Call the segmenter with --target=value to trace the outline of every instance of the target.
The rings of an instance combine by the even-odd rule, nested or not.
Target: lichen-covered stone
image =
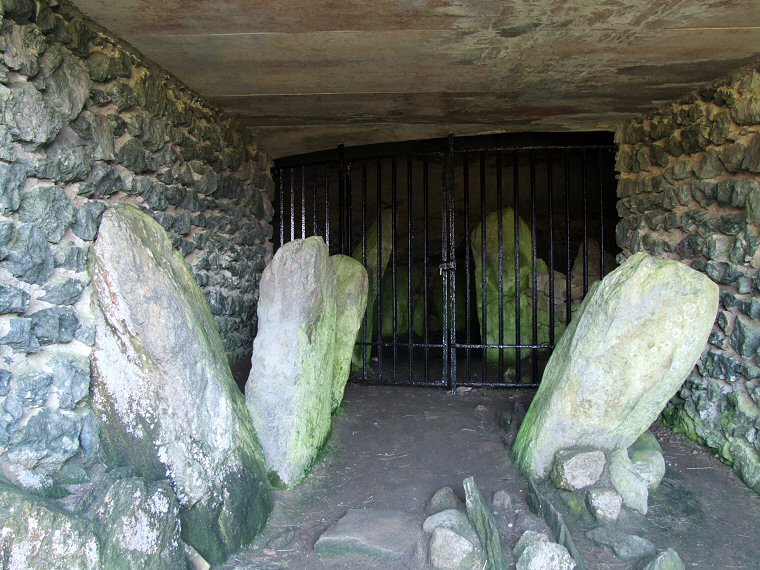
[[[184,260],[172,249],[165,231],[147,215],[130,206],[114,206],[104,216],[94,250],[92,278],[96,294],[97,342],[92,356],[93,376],[93,405],[101,423],[101,439],[110,465],[131,465],[139,476],[149,479],[169,478],[181,504],[182,538],[211,562],[220,563],[233,551],[250,542],[265,520],[272,503],[256,434],[225,359],[223,346],[206,300]],[[142,275],[141,287],[135,287],[134,275]]]
[[[47,570],[51,568],[65,568],[71,570],[91,570],[102,566],[102,546],[92,523],[81,516],[66,513],[51,503],[42,499],[34,498],[4,483],[0,483],[0,539],[2,546],[4,565],[10,569]]]
[[[477,533],[483,553],[483,559],[492,570],[507,570],[507,565],[502,548],[499,532],[494,517],[475,482],[473,477],[468,477],[463,482],[466,498],[467,514]]]
[[[23,194],[18,214],[21,221],[36,225],[42,232],[50,243],[58,243],[72,223],[75,209],[73,205],[63,190],[57,186],[40,186],[28,191]]]
[[[336,277],[327,247],[319,236],[289,242],[280,248],[261,278],[258,308],[258,332],[253,345],[252,367],[245,389],[247,406],[261,441],[267,467],[284,485],[299,481],[330,434],[333,397],[334,356],[336,320]]]
[[[2,121],[14,139],[39,145],[51,142],[64,125],[64,117],[51,106],[37,89],[31,83],[23,82],[14,85],[10,88],[0,86],[0,109],[2,109]]]
[[[344,390],[350,373],[350,366],[355,343],[359,334],[359,330],[366,310],[368,286],[368,275],[366,269],[357,261],[350,257],[342,255],[335,255],[331,257],[336,277],[336,323],[335,334],[332,409],[337,409],[343,399]]]
[[[518,434],[513,450],[518,465],[531,476],[544,477],[557,450],[575,446],[586,446],[602,449],[626,449],[649,427],[681,385],[705,346],[716,314],[718,299],[718,288],[702,275],[677,262],[656,259],[639,252],[610,274],[589,293],[575,318],[553,352],[539,388]]]

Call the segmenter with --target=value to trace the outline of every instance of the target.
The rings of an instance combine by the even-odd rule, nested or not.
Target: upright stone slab
[[[280,248],[262,275],[258,308],[258,332],[253,344],[252,367],[246,386],[246,403],[260,438],[267,466],[272,476],[287,485],[298,481],[312,462],[329,435],[331,424],[336,326],[336,276],[327,248],[321,237],[291,241]]]
[[[368,275],[367,320],[368,331],[367,336],[367,342],[372,341],[376,332],[376,310],[375,303],[377,299],[378,288],[391,256],[393,245],[393,226],[392,209],[381,210],[380,219],[375,222],[366,234],[366,248],[364,240],[357,245],[352,253],[353,258],[365,265]],[[363,366],[364,347],[356,346],[352,361],[352,367],[357,370]],[[363,339],[363,333],[360,332],[359,339]],[[372,352],[368,348],[368,355]]]
[[[345,386],[349,376],[353,349],[359,334],[367,303],[368,277],[366,269],[357,261],[350,257],[343,255],[335,255],[331,257],[336,277],[336,334],[334,352],[333,392],[332,407],[333,411],[342,403]]]
[[[473,477],[467,477],[463,482],[466,498],[467,515],[475,528],[483,551],[483,556],[490,570],[506,570],[508,566],[503,553],[499,531],[495,519],[475,482]]]
[[[91,266],[95,295],[96,344],[91,360],[93,372],[92,401],[100,422],[102,444],[110,466],[132,465],[137,475],[149,480],[169,479],[180,502],[183,540],[195,548],[206,559],[218,564],[232,552],[249,543],[263,525],[271,506],[270,492],[254,428],[227,364],[224,348],[206,299],[181,255],[173,250],[165,230],[151,218],[132,206],[113,206],[102,220]]]
[[[475,267],[474,277],[477,305],[477,312],[483,336],[489,344],[516,344],[518,340],[515,314],[518,302],[520,313],[519,342],[523,344],[533,344],[533,312],[532,278],[534,266],[531,229],[510,207],[487,215],[483,223],[474,229],[471,236],[471,246]],[[536,298],[537,343],[549,342],[550,313],[552,306],[548,298],[537,291]],[[514,364],[518,358],[515,350],[503,350],[504,362],[508,365]],[[499,349],[488,349],[487,358],[490,363],[499,363]],[[548,269],[542,260],[535,259],[536,273],[548,273]],[[559,338],[562,325],[556,321],[555,336]],[[529,357],[532,351],[526,350],[521,353],[521,359]],[[519,236],[519,245],[515,242],[516,225]],[[487,321],[483,322],[483,304]],[[517,267],[519,262],[519,280]],[[500,316],[500,298],[502,312]]]
[[[638,252],[592,289],[550,358],[540,386],[518,434],[513,450],[518,465],[530,476],[545,477],[557,450],[570,447],[585,446],[610,450],[627,448],[649,427],[679,388],[704,348],[714,320],[718,301],[718,287],[705,276],[678,262],[658,259]]]

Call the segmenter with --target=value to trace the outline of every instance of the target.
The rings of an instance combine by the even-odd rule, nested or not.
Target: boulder
[[[338,408],[343,399],[344,391],[350,372],[350,366],[354,346],[360,331],[360,327],[366,310],[368,285],[368,274],[364,267],[358,262],[350,257],[342,255],[335,255],[331,257],[335,271],[336,281],[336,332],[334,352],[333,388],[332,411]]]
[[[531,228],[508,207],[500,212],[494,212],[488,215],[483,223],[473,230],[471,237],[471,246],[475,268],[474,278],[477,304],[477,311],[482,333],[488,344],[500,344],[500,323],[499,306],[501,297],[503,313],[502,342],[508,344],[517,344],[516,307],[519,298],[520,321],[519,340],[521,344],[545,343],[549,341],[551,304],[546,296],[538,294],[536,312],[538,337],[533,340],[533,296],[531,292],[533,275],[532,235]],[[503,354],[504,362],[508,365],[514,364],[518,358],[515,350],[504,350]],[[488,362],[499,363],[499,349],[491,349],[487,351]],[[548,274],[548,268],[542,260],[536,259],[536,273]],[[561,322],[555,324],[555,340],[560,337]],[[499,256],[499,228],[501,224],[502,257]],[[515,242],[515,223],[519,232],[519,250]],[[521,359],[529,357],[532,351],[526,350],[521,353]],[[500,291],[498,275],[501,266],[502,288]],[[483,306],[485,302],[486,323],[483,322]],[[516,265],[519,259],[519,280]],[[484,275],[486,282],[485,291],[483,287]],[[519,296],[517,285],[519,281]]]
[[[634,470],[646,484],[649,490],[653,490],[658,487],[664,476],[666,468],[665,462],[660,445],[654,435],[649,431],[645,431],[633,444],[628,450],[628,454]]]
[[[651,424],[680,387],[702,352],[712,327],[718,303],[718,288],[709,278],[679,262],[659,259],[640,252],[632,256],[593,288],[555,349],[547,365],[541,383],[515,441],[513,452],[518,466],[531,477],[545,477],[558,450],[578,446],[585,446],[604,450],[627,449]]]
[[[105,213],[93,251],[92,277],[95,293],[93,306],[97,340],[91,359],[93,408],[100,421],[101,443],[109,466],[132,466],[137,475],[148,480],[169,479],[179,501],[183,539],[212,563],[220,563],[232,552],[249,543],[263,525],[271,506],[270,491],[256,434],[226,360],[225,351],[206,298],[181,255],[173,250],[168,235],[151,217],[131,206],[117,205]]]
[[[555,456],[551,476],[552,481],[558,488],[573,491],[588,487],[596,483],[603,471],[606,461],[604,453],[598,450],[559,450]]]
[[[375,304],[377,298],[379,286],[389,261],[393,247],[393,221],[391,208],[380,211],[380,220],[375,222],[366,234],[366,239],[357,245],[352,253],[352,257],[366,267],[368,275],[368,293],[366,307],[367,337],[366,342],[371,342],[376,334],[376,327],[375,320],[377,311]],[[354,351],[352,362],[352,369],[357,370],[363,367],[365,346],[357,346]],[[358,339],[364,342],[364,334],[361,330]],[[367,359],[371,354],[371,347],[367,347]],[[382,222],[379,227],[378,221]]]
[[[0,482],[0,540],[2,547],[3,567],[33,570],[47,570],[51,568],[65,568],[69,570],[89,570],[101,567],[102,546],[92,522],[80,516],[65,512],[51,502],[28,495],[9,485]]]
[[[431,567],[437,570],[470,570],[474,568],[482,568],[481,554],[478,548],[470,541],[450,529],[443,527],[435,528],[430,542],[428,560]]]
[[[275,478],[287,485],[297,482],[311,464],[330,433],[333,398],[333,371],[336,330],[336,277],[327,247],[321,237],[314,237],[291,241],[280,248],[262,275],[258,308],[258,332],[253,344],[252,367],[245,389],[246,403],[261,442],[267,467]]]

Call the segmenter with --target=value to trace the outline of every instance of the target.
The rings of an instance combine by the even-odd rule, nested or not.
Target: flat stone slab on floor
[[[350,509],[345,515],[323,533],[314,546],[314,550],[322,557],[355,556],[370,556],[378,559],[402,562],[413,558],[422,535],[422,527],[417,517],[403,511],[379,509]]]

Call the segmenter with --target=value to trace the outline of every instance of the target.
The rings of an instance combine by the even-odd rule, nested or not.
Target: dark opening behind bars
[[[376,297],[370,320],[365,316],[357,341],[359,362],[352,370],[352,380],[369,383],[456,386],[535,386],[559,335],[593,282],[614,268],[616,212],[615,208],[614,145],[610,133],[566,133],[558,134],[524,134],[442,139],[339,149],[276,160],[274,174],[276,186],[275,248],[293,239],[321,235],[333,254],[351,255],[381,275],[383,267],[380,253],[368,255],[368,242],[389,240],[393,247],[382,278],[373,286]],[[579,250],[583,279],[572,282],[573,261]],[[496,241],[488,239],[484,230],[473,244],[473,232],[478,227],[496,228]],[[483,292],[479,308],[477,287]]]

